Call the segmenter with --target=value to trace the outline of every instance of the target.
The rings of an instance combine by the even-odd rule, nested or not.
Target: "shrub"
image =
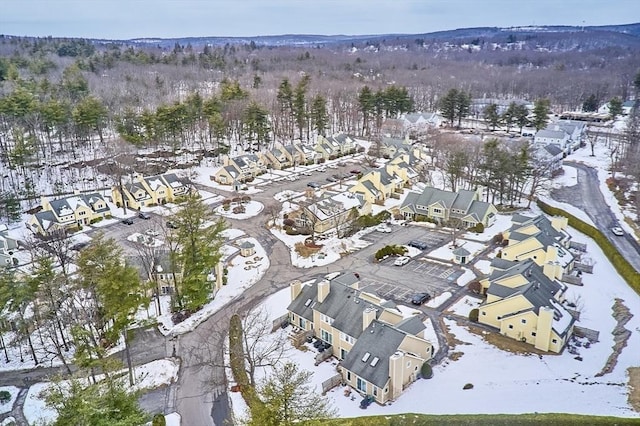
[[[0,391],[0,403],[3,404],[4,404],[10,401],[11,397],[11,396],[10,392],[6,391]]]
[[[465,390],[473,389],[473,384],[469,383],[468,383],[464,385],[463,388]]]
[[[492,241],[494,244],[501,244],[504,239],[504,237],[502,233],[499,233],[493,236]]]
[[[469,314],[469,320],[473,322],[478,322],[479,312],[478,308],[475,308],[471,310]]]
[[[480,282],[478,280],[474,280],[468,284],[468,289],[472,292],[476,294],[480,294],[482,290],[482,286]]]
[[[477,233],[483,233],[485,228],[483,224],[479,222],[473,227],[473,231]]]
[[[433,371],[431,366],[426,362],[422,365],[421,370],[421,376],[426,379],[429,379],[433,377]]]
[[[407,248],[402,246],[394,245],[388,245],[376,251],[375,256],[376,260],[380,260],[387,256],[396,255],[400,256],[405,254],[407,252]]]
[[[90,221],[90,225],[91,224],[97,223],[103,220],[103,218],[102,217],[98,217],[93,219]]]
[[[166,420],[163,414],[156,414],[153,418],[152,422],[152,426],[166,426]]]

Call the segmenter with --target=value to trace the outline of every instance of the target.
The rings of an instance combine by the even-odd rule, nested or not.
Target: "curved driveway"
[[[586,213],[595,225],[614,245],[636,270],[640,271],[640,244],[631,236],[617,237],[611,233],[610,228],[617,225],[618,221],[605,200],[600,190],[600,184],[596,169],[576,162],[565,161],[564,164],[577,169],[577,185],[553,190],[551,194],[553,199],[570,204]]]

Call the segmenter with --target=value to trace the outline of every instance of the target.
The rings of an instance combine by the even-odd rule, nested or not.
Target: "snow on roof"
[[[553,246],[556,247],[557,251],[557,260],[562,266],[564,268],[568,265],[573,261],[574,257],[569,251],[568,249],[557,243],[554,243]]]

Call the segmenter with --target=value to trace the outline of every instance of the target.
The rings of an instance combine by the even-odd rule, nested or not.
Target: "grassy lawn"
[[[380,416],[327,420],[320,422],[309,422],[305,425],[342,426],[389,426],[456,425],[489,425],[493,426],[534,425],[548,424],[568,426],[573,425],[639,425],[640,421],[636,418],[626,418],[550,413],[552,414],[490,415],[433,415],[411,414],[401,414],[389,416]]]

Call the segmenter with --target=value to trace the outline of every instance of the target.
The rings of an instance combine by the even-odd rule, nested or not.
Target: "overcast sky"
[[[640,21],[640,0],[0,0],[0,34],[125,39],[145,37],[242,36],[285,34],[352,34],[421,33],[459,28],[485,26],[560,25],[600,25],[632,23]]]

